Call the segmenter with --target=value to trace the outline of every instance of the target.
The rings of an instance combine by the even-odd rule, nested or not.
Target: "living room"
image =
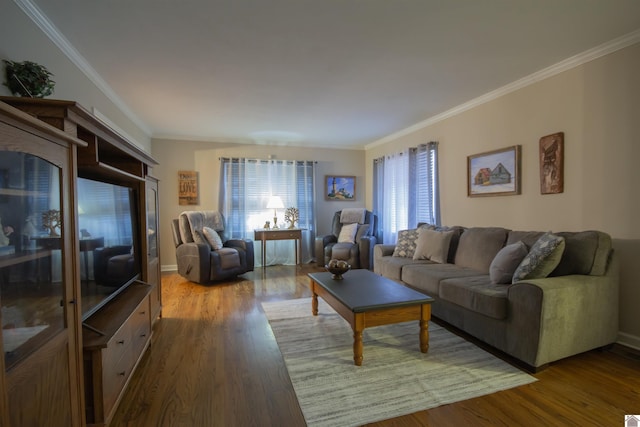
[[[34,60],[54,71],[56,89],[53,98],[74,100],[99,112],[101,116],[128,134],[159,162],[152,172],[160,181],[160,257],[163,272],[170,276],[175,269],[175,253],[169,222],[184,210],[197,209],[218,210],[220,157],[244,157],[285,160],[312,160],[316,162],[316,176],[347,175],[356,177],[356,202],[327,201],[320,197],[316,200],[317,235],[328,234],[331,225],[330,219],[335,211],[350,207],[373,207],[373,160],[430,141],[438,141],[440,209],[443,225],[498,226],[516,230],[542,230],[565,231],[600,230],[612,235],[614,249],[620,260],[620,314],[617,344],[640,350],[640,324],[637,320],[637,309],[640,305],[640,290],[635,279],[640,273],[636,255],[640,249],[640,236],[636,228],[635,214],[640,208],[632,186],[640,182],[640,172],[633,162],[638,156],[640,101],[640,34],[637,25],[611,39],[561,58],[498,87],[492,87],[449,106],[434,116],[422,116],[410,125],[356,147],[338,148],[320,144],[312,147],[295,144],[234,143],[223,139],[215,140],[182,139],[150,134],[105,92],[104,82],[92,81],[16,3],[3,6],[0,19],[1,59]],[[522,147],[521,195],[494,197],[467,197],[467,156],[515,145]],[[562,131],[565,137],[564,192],[559,194],[540,194],[539,138]],[[178,174],[182,170],[199,172],[199,205],[185,207],[178,204]],[[271,272],[290,274],[288,267],[276,266]],[[323,183],[318,180],[315,192],[323,194]],[[5,86],[0,86],[0,95],[11,95]],[[172,276],[169,287],[180,283]],[[265,220],[272,215],[265,208]],[[261,280],[256,269],[256,284]]]

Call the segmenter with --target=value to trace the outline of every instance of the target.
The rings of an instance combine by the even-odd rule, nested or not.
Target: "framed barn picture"
[[[327,175],[325,178],[325,199],[335,201],[355,201],[356,195],[356,176],[341,176]]]
[[[500,196],[505,195],[516,195],[521,194],[521,179],[520,175],[521,163],[521,145],[516,145],[505,148],[473,155],[467,157],[467,171],[468,177],[467,181],[468,193],[468,197]]]

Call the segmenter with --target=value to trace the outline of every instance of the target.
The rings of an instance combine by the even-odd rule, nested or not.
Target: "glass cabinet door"
[[[148,178],[145,185],[146,199],[146,215],[147,237],[147,256],[145,281],[153,287],[150,296],[152,319],[157,319],[161,314],[162,298],[160,270],[158,231],[159,220],[158,217],[158,182],[154,179]]]
[[[61,197],[61,171],[59,167],[31,154],[11,151],[0,151],[0,292],[2,347],[4,353],[5,371],[9,370],[65,328],[64,284],[63,259]]]

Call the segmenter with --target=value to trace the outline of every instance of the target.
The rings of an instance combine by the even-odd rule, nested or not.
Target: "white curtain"
[[[278,196],[282,199],[285,209],[277,209],[276,214],[280,228],[289,226],[284,221],[286,207],[298,207],[300,217],[296,227],[303,229],[301,262],[309,262],[312,258],[313,242],[315,238],[314,171],[314,163],[307,161],[289,161],[236,158],[221,158],[220,198],[219,207],[226,220],[225,237],[232,238],[254,239],[254,229],[262,228],[267,220],[273,223],[274,210],[266,207],[270,196]],[[296,241],[268,241],[266,265],[278,264],[295,265]],[[260,244],[254,244],[256,266],[261,266],[262,257]]]
[[[373,169],[373,207],[378,219],[379,228],[376,232],[376,237],[385,244],[394,244],[397,240],[397,233],[401,230],[416,227],[418,223],[424,222],[440,225],[437,161],[437,142],[431,142],[374,160]]]
[[[383,242],[388,243],[395,243],[397,238],[397,231],[408,228],[408,217],[409,193],[408,189],[409,179],[409,150],[385,157],[385,167],[383,180],[384,190],[382,201],[383,205],[382,228]]]

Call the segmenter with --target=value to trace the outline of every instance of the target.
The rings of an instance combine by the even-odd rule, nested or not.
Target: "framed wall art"
[[[179,197],[179,205],[198,205],[198,171],[178,171]]]
[[[564,132],[560,132],[541,137],[539,143],[540,179],[540,188],[541,194],[553,194],[562,193],[564,189]]]
[[[521,145],[516,145],[501,149],[473,155],[467,157],[467,171],[468,177],[467,181],[468,193],[468,197],[500,196],[505,195],[516,195],[521,194],[521,179],[520,175],[521,163]]]
[[[356,197],[356,176],[342,176],[326,175],[324,183],[325,191],[324,190],[326,200],[339,201],[355,201]]]

